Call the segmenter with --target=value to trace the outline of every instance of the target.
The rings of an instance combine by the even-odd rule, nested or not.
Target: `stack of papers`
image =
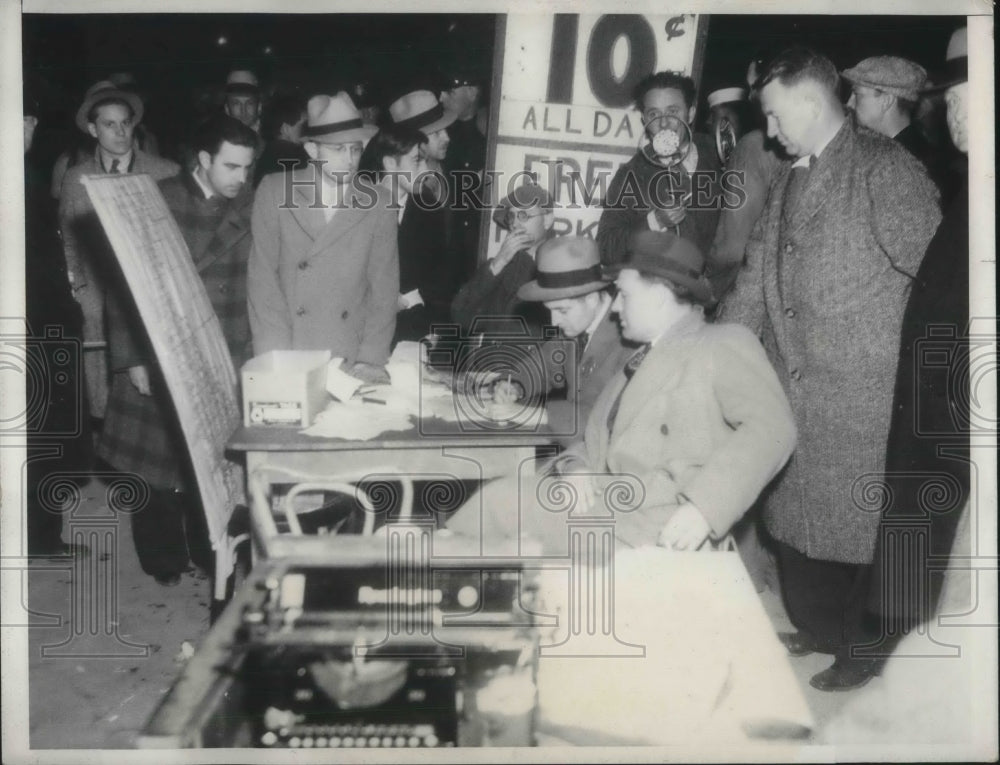
[[[412,415],[408,412],[397,408],[366,403],[354,399],[346,403],[334,402],[318,415],[312,426],[303,431],[306,435],[325,438],[342,438],[348,440],[369,440],[389,431],[406,431],[413,427]]]

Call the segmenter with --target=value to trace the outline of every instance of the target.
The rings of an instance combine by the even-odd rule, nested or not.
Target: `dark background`
[[[55,156],[74,132],[72,117],[88,85],[117,71],[133,72],[147,100],[147,122],[159,136],[162,151],[169,156],[198,118],[221,104],[221,85],[231,67],[246,67],[256,71],[268,91],[335,92],[363,81],[370,95],[384,105],[411,89],[435,86],[437,65],[457,62],[481,71],[488,85],[493,55],[495,16],[489,15],[403,14],[271,14],[174,14],[56,15],[26,14],[22,17],[25,79],[42,105],[43,119],[36,153]],[[718,87],[744,84],[747,64],[756,53],[799,42],[821,49],[842,69],[876,53],[900,55],[922,64],[932,75],[942,65],[950,32],[965,22],[963,17],[905,16],[716,16],[710,16],[700,92],[704,94]]]

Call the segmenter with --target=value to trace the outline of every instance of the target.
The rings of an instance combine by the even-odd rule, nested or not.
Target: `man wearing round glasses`
[[[554,220],[552,200],[547,191],[533,182],[515,189],[501,201],[493,216],[493,220],[508,232],[497,255],[481,265],[471,279],[459,291],[452,303],[452,319],[467,331],[478,317],[477,329],[488,325],[483,320],[494,317],[508,317],[518,315],[539,326],[548,323],[544,311],[538,310],[538,304],[525,304],[518,298],[517,291],[534,277],[536,250],[549,236]]]
[[[703,253],[709,251],[718,220],[719,175],[721,168],[713,141],[709,136],[693,132],[690,148],[676,167],[669,168],[650,160],[641,149],[626,163],[620,167],[609,185],[597,234],[602,263],[607,266],[620,265],[625,255],[631,234],[641,230],[668,231],[695,243]],[[635,107],[641,114],[646,138],[654,144],[672,116],[689,125],[693,123],[696,109],[696,95],[693,79],[674,72],[657,72],[640,81],[634,91]],[[691,174],[696,172],[706,179],[696,183]]]

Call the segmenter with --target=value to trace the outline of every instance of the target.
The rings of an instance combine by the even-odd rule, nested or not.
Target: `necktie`
[[[120,162],[118,159],[113,159],[110,170],[110,173],[114,174],[118,173],[118,170]]]
[[[783,216],[786,221],[790,219],[796,210],[799,203],[815,158],[809,154],[807,164],[793,167],[786,184],[783,206]]]
[[[645,344],[628,359],[623,369],[627,382],[622,388],[609,412],[607,423],[608,432],[612,432],[618,412],[623,394],[629,383],[648,353],[651,347],[649,344]]]
[[[589,341],[589,333],[583,332],[575,338],[577,353],[576,360],[578,364],[582,360],[587,344]]]

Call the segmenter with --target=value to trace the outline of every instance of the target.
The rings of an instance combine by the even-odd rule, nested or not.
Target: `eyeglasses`
[[[523,223],[532,218],[543,216],[548,211],[542,210],[532,213],[526,210],[522,210],[508,210],[507,217],[508,224],[512,224],[515,222]]]

